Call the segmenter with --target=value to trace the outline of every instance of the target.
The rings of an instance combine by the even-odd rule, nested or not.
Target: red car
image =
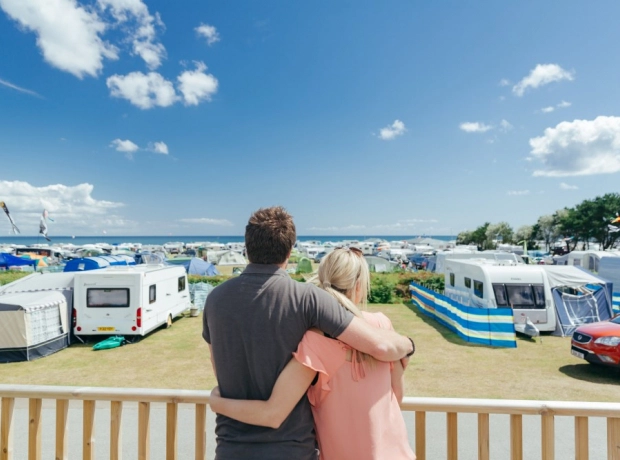
[[[620,314],[610,320],[584,325],[577,328],[573,334],[571,342],[571,354],[579,358],[584,359],[590,363],[616,367],[620,367]]]

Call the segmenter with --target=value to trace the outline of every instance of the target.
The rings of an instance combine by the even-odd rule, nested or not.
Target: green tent
[[[312,273],[313,269],[311,261],[306,257],[301,257],[298,262],[296,273],[299,274],[308,273]]]

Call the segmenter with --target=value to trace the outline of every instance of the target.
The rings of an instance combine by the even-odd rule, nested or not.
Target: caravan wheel
[[[166,327],[167,329],[171,327],[172,327],[173,321],[172,322],[172,317],[169,313],[166,323]]]

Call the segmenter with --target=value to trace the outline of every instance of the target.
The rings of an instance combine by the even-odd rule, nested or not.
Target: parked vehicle
[[[576,267],[564,266],[531,265],[517,264],[511,261],[491,260],[482,259],[474,260],[461,260],[447,259],[445,263],[445,295],[463,305],[481,308],[512,308],[515,326],[518,332],[524,332],[528,320],[540,331],[551,331],[558,335],[570,336],[577,327],[585,323],[592,323],[612,318],[612,287],[611,283]]]
[[[103,270],[95,270],[75,273],[72,317],[73,331],[76,336],[101,335],[145,335],[156,328],[165,324],[171,327],[173,319],[191,306],[186,272],[183,266],[138,265],[123,267],[110,267]]]
[[[577,328],[573,334],[571,342],[571,354],[578,358],[583,359],[592,364],[596,364],[616,367],[620,367],[620,315],[617,315],[610,320],[584,325]]]

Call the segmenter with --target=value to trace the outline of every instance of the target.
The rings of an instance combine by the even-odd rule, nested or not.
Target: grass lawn
[[[412,305],[395,304],[371,306],[370,310],[381,310],[390,317],[399,332],[412,336],[416,340],[417,351],[406,372],[407,396],[596,401],[620,401],[620,371],[592,366],[570,355],[570,339],[547,336],[537,342],[524,338],[518,338],[518,349],[496,349],[468,344],[443,327],[419,313]],[[84,386],[141,387],[192,389],[211,389],[215,383],[210,364],[207,344],[201,339],[201,318],[184,317],[176,320],[172,328],[158,330],[136,343],[112,350],[92,351],[91,345],[75,345],[56,354],[33,362],[0,364],[0,383]]]

